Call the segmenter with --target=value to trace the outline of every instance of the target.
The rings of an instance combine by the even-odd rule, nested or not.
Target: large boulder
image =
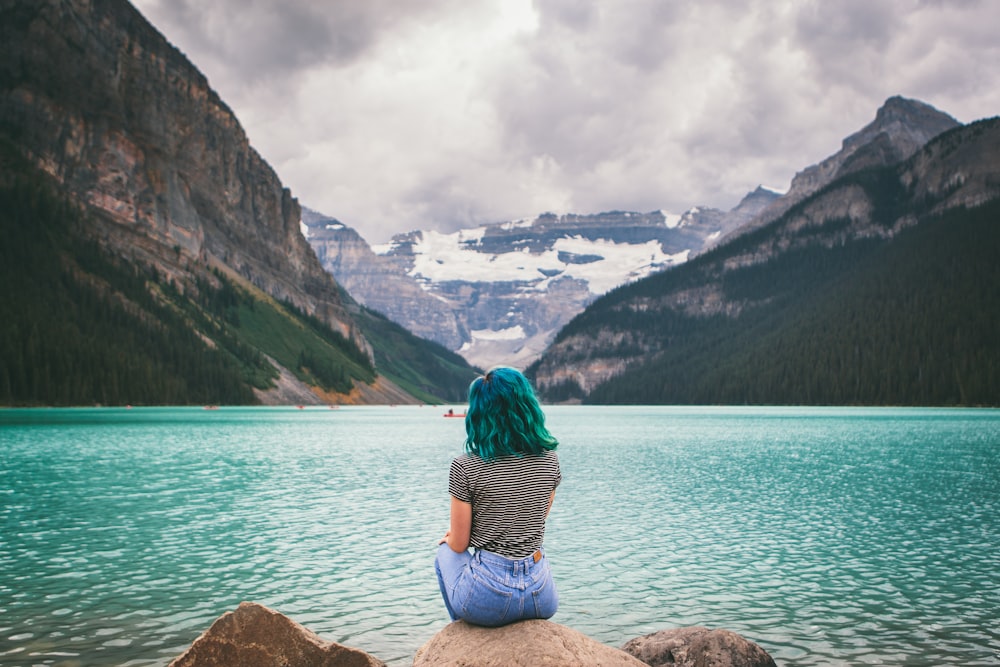
[[[664,630],[630,640],[622,646],[622,650],[651,667],[772,667],[776,667],[774,660],[758,645],[731,631],[693,626],[681,628]]]
[[[169,667],[273,667],[279,665],[283,667],[386,667],[385,663],[360,650],[323,640],[314,633],[283,615],[259,604],[243,601],[235,611],[226,612],[181,655],[171,662]]]
[[[620,650],[603,644],[567,627],[543,620],[528,620],[496,628],[484,628],[457,621],[449,624],[418,650],[412,667],[535,667],[539,665],[560,665],[616,667],[645,667],[643,663]]]

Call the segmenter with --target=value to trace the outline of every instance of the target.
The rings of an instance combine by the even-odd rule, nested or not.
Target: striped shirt
[[[550,496],[561,481],[561,473],[557,455],[553,450],[540,455],[510,456],[500,457],[492,461],[485,461],[476,455],[463,454],[452,461],[449,474],[449,493],[457,499],[472,504],[472,521],[470,546],[496,553],[509,558],[518,559],[531,555],[543,545],[545,522]]]

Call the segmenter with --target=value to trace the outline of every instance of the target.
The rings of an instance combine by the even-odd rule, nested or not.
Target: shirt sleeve
[[[461,465],[458,458],[452,461],[449,472],[449,478],[448,487],[450,495],[460,501],[472,504],[472,496],[467,477],[466,471]]]

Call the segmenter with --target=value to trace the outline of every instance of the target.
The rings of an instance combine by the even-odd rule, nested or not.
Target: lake
[[[555,621],[611,645],[664,628],[697,625],[733,630],[758,643],[781,665],[999,665],[1000,655],[1000,410],[555,406],[544,408],[558,447],[564,478],[549,519],[546,544],[562,602]],[[270,606],[328,639],[368,651],[391,665],[409,665],[416,649],[448,623],[433,571],[434,550],[448,523],[447,463],[463,449],[464,420],[441,418],[446,407],[44,409],[0,411],[0,665],[167,665],[221,614],[247,600]]]

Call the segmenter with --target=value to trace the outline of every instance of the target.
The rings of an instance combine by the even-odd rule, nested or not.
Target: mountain
[[[766,207],[746,225],[736,230],[736,234],[746,233],[776,220],[793,206],[835,180],[864,169],[896,164],[913,155],[929,141],[943,132],[961,125],[952,117],[921,101],[893,95],[877,110],[875,119],[863,128],[843,140],[841,150],[815,165],[810,166],[795,175],[787,192]]]
[[[586,215],[544,214],[532,219],[484,225],[451,233],[416,231],[395,236],[388,245],[373,249],[352,229],[332,218],[307,210],[303,217],[304,233],[326,269],[361,302],[421,336],[459,352],[469,362],[484,368],[497,364],[527,365],[545,349],[558,330],[595,298],[613,288],[683,262],[755,216],[779,195],[759,187],[729,212],[696,207],[677,217],[663,212],[639,213],[617,211]]]
[[[849,170],[796,201],[771,222],[756,223],[684,265],[618,289],[597,300],[560,332],[552,346],[528,371],[546,399],[612,403],[950,405],[1000,405],[1000,205],[1000,119],[993,118],[942,132],[902,162]]]
[[[468,335],[452,306],[423,288],[420,283],[389,259],[375,253],[366,241],[353,229],[333,218],[304,207],[302,211],[302,233],[311,245],[324,268],[351,294],[373,311],[385,314],[419,336],[437,342],[451,350],[459,350]]]
[[[16,403],[68,403],[149,402],[413,402],[419,399],[392,382],[392,366],[375,368],[380,355],[360,327],[355,313],[300,232],[300,205],[254,148],[236,118],[197,69],[124,0],[3,0],[0,5],[0,192],[7,206],[0,217],[7,259],[3,270],[8,292],[3,304],[1,399]],[[464,384],[475,375],[468,367],[460,371]],[[440,358],[444,367],[454,368],[452,359]]]

